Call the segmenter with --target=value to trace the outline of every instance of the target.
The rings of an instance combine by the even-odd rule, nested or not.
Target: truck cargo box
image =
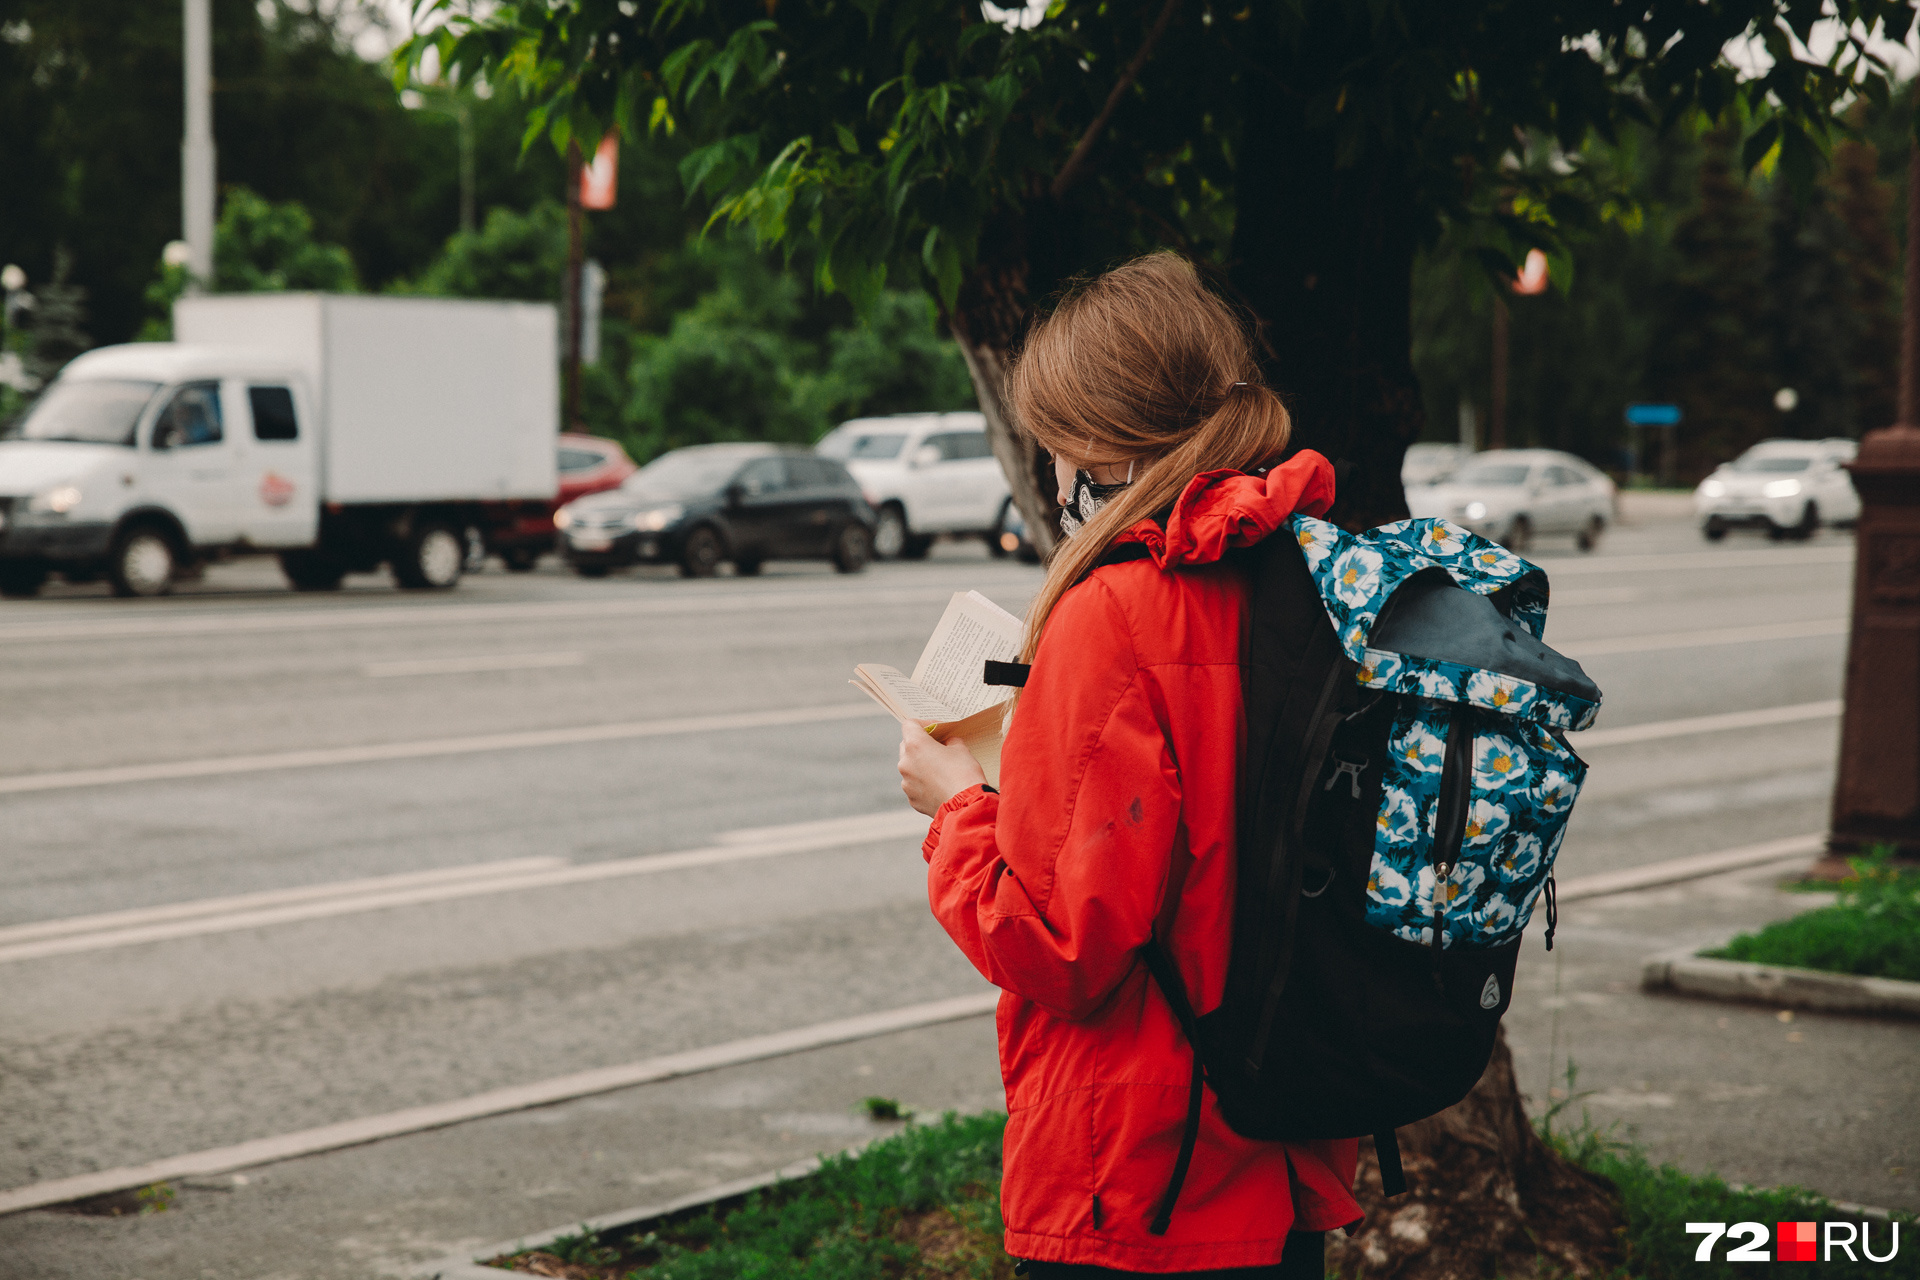
[[[179,300],[173,311],[178,342],[270,351],[304,372],[322,425],[320,497],[331,504],[552,498],[557,488],[555,441],[557,429],[556,309],[549,304],[297,293],[198,296]]]

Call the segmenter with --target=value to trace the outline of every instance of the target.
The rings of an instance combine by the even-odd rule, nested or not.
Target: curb
[[[1838,974],[1807,969],[1708,958],[1696,954],[1696,947],[1651,956],[1643,964],[1641,986],[1645,992],[1667,991],[1690,996],[1799,1008],[1831,1013],[1877,1015],[1920,1019],[1920,982]]]
[[[693,1192],[661,1203],[621,1210],[544,1231],[453,1254],[421,1266],[409,1273],[417,1280],[500,1280],[517,1273],[479,1263],[476,1259],[489,1258],[541,1248],[559,1239],[577,1234],[584,1228],[593,1234],[622,1229],[736,1198],[775,1184],[808,1176],[820,1168],[823,1157],[815,1156],[776,1170]],[[868,1144],[863,1141],[838,1154],[856,1153]]]

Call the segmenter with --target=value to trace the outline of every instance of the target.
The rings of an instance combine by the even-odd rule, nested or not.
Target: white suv
[[[846,421],[817,443],[816,452],[843,462],[878,514],[873,550],[879,558],[924,557],[937,535],[980,536],[997,551],[1000,525],[1010,492],[989,444],[982,415],[976,412],[902,414]]]
[[[1810,440],[1776,439],[1757,443],[1732,462],[1724,464],[1700,483],[1695,492],[1695,510],[1706,538],[1719,541],[1732,526],[1758,526],[1774,538],[1809,538],[1821,523],[1847,523],[1857,520],[1861,504],[1844,464],[1852,461],[1858,445],[1847,439]]]

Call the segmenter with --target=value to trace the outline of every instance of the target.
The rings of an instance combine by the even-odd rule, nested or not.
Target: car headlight
[[[1768,498],[1783,498],[1793,496],[1801,492],[1801,482],[1793,479],[1785,479],[1769,482],[1762,488],[1763,495]]]
[[[62,485],[35,495],[29,500],[28,510],[37,513],[67,514],[82,501],[82,492],[78,487],[71,485]]]
[[[628,522],[637,530],[657,532],[664,529],[682,517],[685,508],[678,504],[669,504],[648,510],[637,512],[628,517]]]
[[[1461,515],[1468,520],[1482,520],[1488,515],[1488,508],[1483,502],[1475,501],[1462,506]]]
[[[557,529],[564,530],[572,526],[577,520],[570,504],[558,508],[553,515],[553,523]]]
[[[1726,487],[1724,483],[1717,479],[1710,478],[1703,481],[1699,488],[1699,492],[1703,497],[1716,498],[1724,496],[1726,492]]]

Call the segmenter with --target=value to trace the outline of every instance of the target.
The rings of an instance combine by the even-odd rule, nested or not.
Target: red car
[[[556,530],[551,517],[558,507],[585,495],[615,488],[638,467],[615,441],[579,434],[563,433],[557,437],[558,492],[555,501],[538,514],[526,513],[495,535],[490,549],[500,556],[509,570],[521,573],[532,569],[541,555],[554,550]]]

